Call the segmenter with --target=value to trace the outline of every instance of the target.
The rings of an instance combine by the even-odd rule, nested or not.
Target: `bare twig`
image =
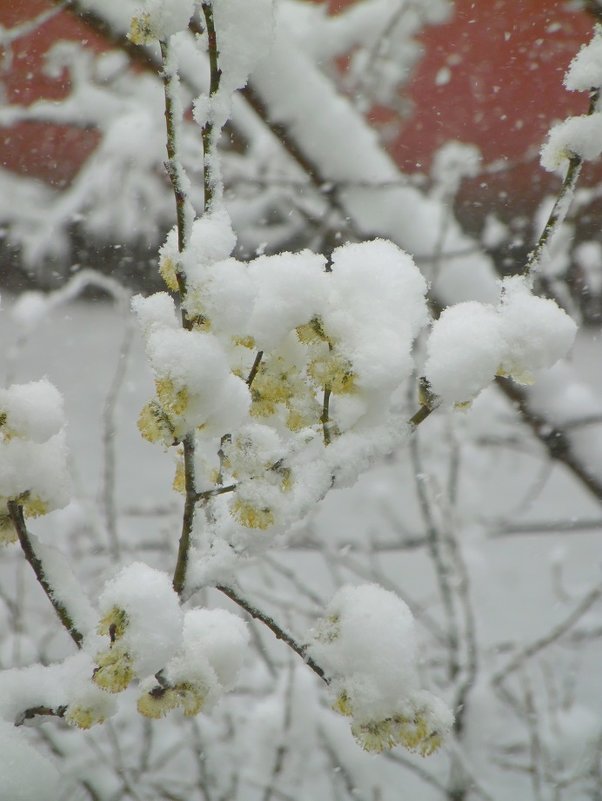
[[[246,381],[248,387],[252,387],[251,386],[254,380],[260,367],[263,356],[263,351],[259,350],[256,356],[253,364]]]
[[[224,585],[218,585],[215,587],[254,618],[261,621],[273,632],[277,639],[281,640],[287,644],[294,652],[298,654],[311,670],[321,679],[328,684],[328,679],[323,669],[308,655],[305,647],[301,645],[288,633],[283,629],[268,615],[258,609],[231,587]]]
[[[63,718],[67,709],[67,706],[59,706],[55,708],[44,706],[38,706],[34,707],[30,707],[19,714],[15,721],[15,726],[22,726],[27,721],[39,717],[46,717],[51,716]]]
[[[54,589],[48,581],[42,561],[35,552],[31,537],[25,523],[22,506],[13,500],[7,503],[8,512],[17,533],[22,550],[33,570],[39,583],[45,592],[59,619],[79,649],[82,647],[83,635],[77,628],[69,612],[62,602],[56,597]]]
[[[491,683],[495,686],[500,685],[509,675],[518,669],[531,658],[558,640],[572,628],[575,624],[602,596],[602,587],[596,587],[587,594],[573,611],[562,621],[554,627],[545,635],[517,653],[507,664],[493,675]]]

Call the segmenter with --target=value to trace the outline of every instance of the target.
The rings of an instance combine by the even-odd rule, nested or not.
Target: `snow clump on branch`
[[[590,109],[590,113],[571,117],[552,127],[548,139],[541,150],[541,164],[547,171],[565,170],[568,160],[576,157],[582,160],[593,160],[599,157],[602,152],[602,113],[598,107],[598,100],[596,96],[596,107]],[[602,26],[596,25],[594,35],[591,41],[582,47],[571,63],[565,77],[564,83],[568,90],[577,91],[599,92],[602,85]]]
[[[67,452],[62,395],[47,379],[33,382],[13,385],[5,389],[0,388],[0,542],[16,542],[17,535],[8,514],[8,504],[11,500],[22,506],[24,515],[35,517],[63,507],[68,503],[70,495],[70,482],[67,464]]]
[[[453,723],[453,715],[444,702],[420,688],[414,618],[406,604],[392,593],[372,584],[360,586],[344,586],[335,594],[318,625],[312,632],[308,652],[324,669],[335,697],[334,710],[352,719],[351,732],[365,750],[380,752],[400,744],[425,756],[438,749]]]
[[[432,390],[444,403],[459,404],[470,403],[497,375],[510,377],[519,383],[530,384],[538,371],[551,367],[567,354],[573,343],[576,332],[576,324],[554,301],[533,295],[529,286],[529,279],[521,276],[504,278],[500,285],[500,299],[497,307],[476,302],[464,302],[445,309],[434,324],[428,341],[425,374]]]

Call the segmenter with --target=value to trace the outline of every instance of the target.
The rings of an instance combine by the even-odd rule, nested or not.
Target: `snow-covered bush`
[[[426,489],[419,490],[431,551],[446,604],[448,630],[437,635],[449,648],[454,693],[427,686],[410,606],[390,590],[370,581],[354,586],[344,583],[323,610],[317,610],[304,643],[244,596],[237,585],[248,565],[270,559],[274,547],[291,541],[304,520],[332,489],[352,486],[368,466],[400,446],[415,448],[416,428],[440,407],[469,405],[499,377],[512,387],[533,382],[570,352],[577,328],[557,302],[533,293],[538,249],[523,275],[484,281],[477,298],[448,305],[433,321],[427,281],[412,257],[391,240],[377,235],[339,245],[330,252],[279,252],[247,259],[235,255],[236,238],[225,201],[217,141],[251,69],[277,69],[279,42],[269,51],[274,21],[271,0],[146,0],[129,22],[129,41],[161,53],[167,132],[167,170],[175,199],[177,222],[159,252],[159,272],[167,290],[132,299],[155,389],[138,416],[141,437],[169,453],[176,469],[172,487],[184,497],[178,548],[173,564],[156,567],[137,559],[106,570],[97,600],[91,604],[58,551],[36,540],[26,520],[68,505],[69,489],[62,397],[47,379],[0,389],[0,530],[4,543],[17,541],[79,653],[64,659],[3,672],[0,710],[6,747],[0,757],[12,779],[28,757],[29,745],[19,734],[11,739],[6,724],[44,716],[60,717],[73,729],[89,729],[110,720],[117,729],[138,714],[153,721],[179,710],[188,719],[213,710],[252,670],[246,656],[254,631],[238,614],[206,604],[207,592],[217,590],[270,630],[325,685],[331,709],[350,720],[350,733],[365,750],[379,753],[400,745],[427,757],[463,732],[466,699],[476,677],[471,614],[464,608],[465,631],[458,632],[453,606],[466,604],[466,576],[451,537],[443,546],[459,581],[452,587]],[[210,87],[193,102],[203,147],[202,212],[197,216],[192,185],[182,159],[183,109],[180,80],[190,63],[208,66]],[[285,703],[256,712],[264,727],[293,728],[292,711],[303,707],[292,688],[296,668],[291,668]],[[307,729],[328,744],[327,729],[340,725],[330,711],[320,712],[321,695],[305,686]],[[596,77],[599,43],[597,38],[575,61],[566,86],[579,89]],[[543,155],[544,164],[588,156],[595,146],[566,145],[565,129],[550,140],[556,156]],[[450,798],[464,798],[469,791],[468,769],[453,750]],[[445,194],[456,187],[457,160],[443,157],[439,166],[439,189]],[[455,661],[463,635],[470,644],[464,677]],[[346,198],[361,230],[365,200]],[[31,322],[37,309],[32,296],[16,312]],[[280,680],[268,654],[263,654],[272,683]],[[563,220],[558,210],[545,231],[549,237]],[[282,99],[274,104],[284,117],[296,114]],[[434,289],[445,295],[445,276],[434,276]],[[446,3],[428,6],[435,17],[445,12]],[[41,761],[52,794],[53,772]],[[439,208],[433,198],[426,204],[436,218]],[[377,169],[386,172],[386,162],[374,159]],[[236,713],[228,720],[236,738]],[[110,4],[117,19],[121,4]],[[275,722],[284,707],[284,723]]]

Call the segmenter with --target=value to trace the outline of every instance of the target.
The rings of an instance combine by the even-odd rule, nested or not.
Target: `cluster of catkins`
[[[351,731],[361,746],[368,751],[384,751],[399,744],[426,757],[440,746],[453,723],[453,715],[444,703],[434,695],[420,688],[414,618],[406,604],[395,595],[376,585],[344,586],[334,596],[318,625],[311,634],[308,652],[325,670],[334,699],[333,708],[340,713],[351,718]]]
[[[103,721],[113,711],[109,696],[126,690],[135,679],[139,681],[137,709],[145,717],[158,718],[179,707],[187,717],[211,708],[223,694],[234,687],[249,640],[246,624],[238,617],[222,609],[194,609],[183,612],[178,598],[167,575],[142,563],[133,563],[123,569],[107,583],[100,597],[99,605],[101,616],[97,631],[99,638],[86,643],[86,650],[92,652],[94,667],[91,680],[96,687],[85,686],[78,697],[77,691],[64,716],[73,725],[84,728]]]
[[[336,483],[351,483],[373,455],[386,449],[404,432],[391,415],[393,398],[413,370],[412,348],[414,339],[427,320],[426,283],[410,257],[391,243],[382,240],[342,246],[335,251],[329,264],[324,256],[307,251],[259,257],[247,263],[227,257],[236,243],[226,215],[213,214],[195,221],[189,246],[184,253],[178,253],[173,232],[161,252],[161,272],[170,290],[178,291],[183,276],[186,287],[182,305],[189,324],[183,328],[169,293],[135,298],[133,305],[145,338],[147,354],[155,377],[156,396],[141,411],[139,426],[144,438],[178,448],[191,432],[199,443],[196,470],[197,491],[201,494],[221,485],[233,488],[214,500],[213,519],[233,539],[233,529],[270,529],[296,521]],[[184,487],[181,463],[176,474],[176,488]]]

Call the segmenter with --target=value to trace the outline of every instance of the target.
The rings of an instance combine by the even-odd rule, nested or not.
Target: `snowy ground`
[[[525,429],[517,425],[509,408],[490,390],[467,413],[426,422],[420,436],[423,477],[442,517],[448,519],[462,554],[478,642],[478,673],[470,698],[462,758],[481,790],[474,796],[492,799],[599,799],[599,745],[602,732],[602,674],[599,669],[602,605],[598,599],[564,636],[528,659],[509,685],[518,697],[532,701],[535,710],[533,726],[501,704],[491,691],[492,675],[504,668],[521,649],[553,632],[601,581],[600,527],[566,532],[519,533],[522,525],[602,519],[598,505],[559,468],[551,468]],[[65,395],[76,499],[69,508],[33,525],[38,533],[79,557],[91,594],[114,568],[109,557],[111,502],[114,493],[117,533],[123,562],[141,547],[148,562],[164,567],[176,547],[180,499],[171,489],[174,468],[170,456],[139,438],[135,420],[152,387],[139,339],[123,312],[106,302],[76,303],[56,309],[26,336],[10,317],[11,300],[3,296],[0,316],[1,376],[21,382],[46,375]],[[427,622],[432,619],[445,626],[427,547],[405,547],[408,540],[425,537],[425,527],[418,510],[412,463],[407,450],[374,467],[353,489],[333,492],[307,523],[291,536],[288,549],[274,552],[268,562],[250,567],[239,581],[247,594],[294,631],[304,631],[340,583],[378,581],[407,599],[422,626],[425,685],[445,694],[442,648],[434,650]],[[403,797],[425,800],[445,797],[438,790],[390,759],[364,756],[352,742],[341,720],[333,722],[339,758],[357,790],[354,797],[372,801]],[[36,591],[15,549],[5,554],[6,595],[17,591],[22,604],[21,633],[7,635],[0,651],[1,667],[26,663],[39,645],[39,633],[30,629],[41,616],[47,626],[42,651],[48,660],[65,650],[62,634],[52,634],[53,620],[42,611]],[[235,798],[247,801],[262,797],[262,750],[275,725],[267,706],[257,705],[244,725],[252,727],[258,741],[240,745],[241,785]],[[307,774],[292,761],[281,773],[280,798],[329,798],[329,779]],[[600,338],[583,335],[573,358],[584,379],[602,393]],[[450,509],[444,502],[451,454],[459,459],[458,502]],[[426,761],[409,756],[407,760],[446,782],[449,758],[445,754]],[[121,360],[124,372],[107,417],[107,396]],[[259,641],[282,662],[283,649],[257,628]],[[323,745],[305,742],[300,753],[312,766]],[[105,469],[114,455],[114,475]],[[116,427],[114,438],[107,433],[107,423]],[[253,681],[243,680],[243,696]],[[236,711],[235,697],[225,707]],[[69,763],[72,776],[82,771]]]

